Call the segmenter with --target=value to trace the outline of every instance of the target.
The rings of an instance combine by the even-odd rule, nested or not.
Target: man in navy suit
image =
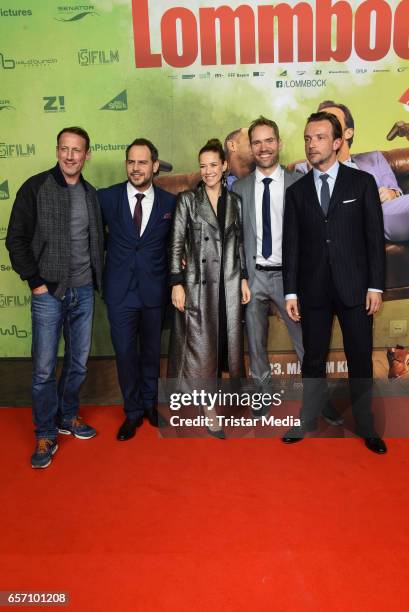
[[[371,408],[373,315],[381,307],[385,268],[384,232],[381,203],[375,179],[368,173],[340,164],[337,159],[337,152],[343,141],[342,125],[334,114],[322,111],[309,116],[304,133],[306,155],[312,167],[311,171],[287,189],[283,233],[283,278],[287,312],[292,321],[301,321],[301,325],[305,352],[302,365],[303,387],[302,425],[287,432],[282,441],[290,443],[302,440],[306,431],[315,429],[317,419],[326,403],[326,359],[329,348],[334,314],[339,318],[348,366],[351,400],[357,431],[371,451],[382,454],[386,452],[385,444],[375,431]]]
[[[160,366],[160,344],[163,315],[167,296],[167,243],[175,206],[175,196],[153,185],[152,181],[159,168],[158,150],[148,139],[138,138],[127,147],[125,165],[128,181],[98,191],[104,223],[108,230],[107,253],[103,280],[104,298],[107,305],[112,340],[115,351],[119,384],[124,400],[125,419],[118,432],[117,439],[123,441],[133,437],[137,427],[141,425],[145,413],[152,425],[157,426],[167,424],[157,410],[157,384]]]

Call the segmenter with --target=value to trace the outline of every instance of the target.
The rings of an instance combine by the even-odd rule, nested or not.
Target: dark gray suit
[[[269,301],[273,301],[277,307],[287,327],[299,359],[302,361],[303,355],[301,328],[289,318],[286,312],[281,271],[273,271],[269,272],[256,270],[257,244],[256,209],[255,198],[255,171],[248,176],[235,182],[231,189],[242,197],[244,245],[249,286],[251,291],[251,300],[246,309],[246,324],[248,340],[251,373],[254,378],[263,381],[270,376],[270,367],[267,350]],[[301,175],[284,170],[284,195],[287,188],[299,179]]]
[[[375,436],[371,407],[372,369],[372,316],[367,316],[365,302],[368,288],[384,289],[385,255],[382,209],[376,184],[371,174],[340,164],[327,215],[325,215],[318,198],[312,170],[287,191],[283,238],[284,294],[297,294],[301,308],[301,322],[305,351],[302,369],[304,386],[301,416],[307,427],[314,428],[316,419],[327,400],[326,373],[326,359],[329,348],[334,314],[339,318],[348,366],[352,405],[358,433],[364,437]]]

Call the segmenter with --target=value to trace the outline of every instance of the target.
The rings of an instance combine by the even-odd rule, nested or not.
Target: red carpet
[[[218,440],[208,439],[161,439],[147,422],[132,441],[120,444],[114,438],[122,417],[121,408],[85,408],[82,415],[101,433],[89,442],[61,436],[59,449],[49,469],[32,471],[29,461],[33,446],[30,409],[2,409],[0,415],[2,427],[1,462],[1,525],[0,590],[69,591],[71,600],[67,610],[131,611],[295,611],[359,612],[379,609],[407,611],[409,592],[408,572],[409,542],[408,441],[391,439],[387,456],[371,454],[358,439],[313,439],[287,448],[277,439]]]

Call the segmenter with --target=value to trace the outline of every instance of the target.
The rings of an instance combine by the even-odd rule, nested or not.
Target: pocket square
[[[168,212],[167,214],[166,212],[162,218],[164,219],[168,219],[168,220],[172,218],[172,213]]]
[[[352,203],[356,201],[357,200],[356,198],[354,199],[345,200],[341,203]]]

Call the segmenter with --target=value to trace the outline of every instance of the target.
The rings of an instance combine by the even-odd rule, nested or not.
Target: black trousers
[[[363,437],[375,436],[372,409],[372,387],[373,369],[372,358],[373,336],[373,317],[366,314],[365,303],[352,307],[345,306],[341,301],[334,286],[330,283],[327,304],[318,308],[313,308],[301,302],[301,322],[305,352],[302,365],[303,387],[303,404],[300,416],[309,429],[313,429],[317,418],[328,401],[328,392],[326,378],[326,361],[329,350],[334,316],[338,318],[342,332],[344,348],[348,366],[351,403],[356,426],[356,432]]]

